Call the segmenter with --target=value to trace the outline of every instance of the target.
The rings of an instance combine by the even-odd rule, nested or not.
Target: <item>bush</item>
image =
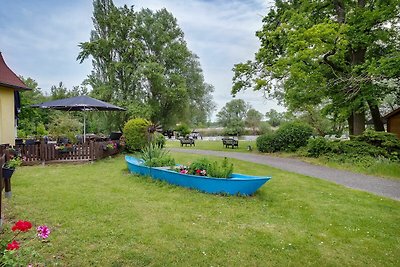
[[[294,151],[303,146],[307,145],[308,140],[312,134],[312,127],[306,124],[299,122],[291,122],[283,125],[274,133],[269,134],[265,134],[257,138],[256,142],[258,150],[261,152],[266,152],[289,151]]]
[[[279,150],[279,147],[276,146],[275,139],[275,134],[266,134],[259,136],[256,140],[256,144],[258,151],[262,152],[263,153],[270,153],[275,152]]]
[[[189,169],[189,174],[195,175],[196,174],[196,170],[207,170],[209,165],[212,163],[206,158],[199,158],[190,164]]]
[[[262,122],[260,125],[259,130],[260,134],[271,134],[275,131],[273,131],[271,126],[270,124],[266,122]]]
[[[355,140],[336,142],[338,141],[332,141],[326,140],[322,138],[317,138],[315,139],[310,139],[307,146],[307,156],[318,157],[324,155],[333,160],[337,162],[360,163],[368,165],[372,162],[377,159],[385,159],[393,161],[397,161],[399,160],[397,152],[393,152],[389,153],[385,148],[376,146],[362,141],[355,141]]]
[[[191,131],[188,125],[184,124],[182,124],[178,125],[175,129],[175,130],[178,134],[178,136],[182,136],[184,137],[191,133]]]
[[[388,153],[397,152],[395,153],[400,153],[400,141],[395,134],[384,132],[378,132],[371,130],[366,130],[362,135],[356,136],[353,137],[353,140],[358,141],[365,142],[374,146],[384,148]]]
[[[231,162],[230,164],[228,160],[225,156],[224,160],[220,164],[216,161],[213,162],[209,165],[207,170],[208,176],[218,178],[228,178],[232,175],[233,171],[233,165]]]
[[[137,119],[132,119],[127,122],[124,127],[123,131],[126,141],[126,147],[128,151],[138,151],[144,148],[148,143],[149,142],[148,138],[148,127],[152,124],[148,121],[144,119],[140,118],[135,118]]]
[[[76,118],[71,115],[67,113],[56,113],[52,119],[51,123],[49,125],[49,133],[54,137],[58,138],[67,137],[71,143],[75,143],[77,141],[75,136],[81,133],[83,124],[79,122]]]
[[[242,121],[234,121],[225,127],[223,133],[224,135],[233,136],[240,136],[244,134],[245,133],[245,129],[244,124]]]
[[[330,141],[326,140],[327,139],[320,137],[316,137],[318,138],[311,138],[308,140],[307,147],[307,156],[314,157],[318,157],[320,156],[328,153],[332,151],[331,150]]]
[[[294,151],[303,146],[307,145],[307,141],[311,136],[313,132],[312,127],[307,124],[299,122],[291,122],[282,125],[275,133],[275,141],[279,147],[279,151]]]
[[[389,158],[390,156],[389,154],[384,148],[375,146],[361,141],[354,141],[350,140],[352,141],[345,141],[337,143],[337,145],[332,147],[331,150],[336,154],[343,154],[349,156],[358,157],[362,156],[381,157]]]
[[[232,175],[233,171],[233,164],[229,162],[226,156],[220,164],[217,160],[212,162],[206,158],[201,158],[196,160],[190,165],[188,170],[188,174],[197,175],[198,175],[197,171],[200,170],[206,170],[206,175],[210,177],[217,178],[228,178]]]
[[[151,167],[175,166],[175,160],[170,156],[168,151],[167,151],[161,147],[154,144],[150,144],[144,148],[141,152],[140,155],[143,160],[145,165]]]

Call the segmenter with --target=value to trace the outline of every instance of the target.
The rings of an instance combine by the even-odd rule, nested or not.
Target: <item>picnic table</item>
[[[192,146],[192,145],[195,146],[195,140],[191,138],[181,138],[179,139],[182,147],[183,145],[187,146],[189,145]]]
[[[231,138],[222,138],[223,146],[225,146],[225,148],[228,148],[230,146],[232,149],[236,147],[238,148],[238,140]]]

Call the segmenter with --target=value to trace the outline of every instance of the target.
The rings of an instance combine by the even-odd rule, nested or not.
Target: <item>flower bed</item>
[[[27,221],[19,220],[11,227],[11,232],[5,230],[1,233],[0,250],[0,266],[39,266],[40,258],[40,253],[34,251],[30,244],[36,240],[43,243],[48,242],[48,238],[51,232],[51,230],[45,225],[41,225],[37,227],[35,235],[24,234],[29,232],[33,226],[31,222]]]

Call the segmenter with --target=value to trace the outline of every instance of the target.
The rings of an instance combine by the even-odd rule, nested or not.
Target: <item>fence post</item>
[[[95,159],[94,147],[94,143],[91,141],[89,141],[89,160],[94,161]]]
[[[40,144],[40,160],[43,165],[45,162],[45,157],[46,145],[43,139]]]

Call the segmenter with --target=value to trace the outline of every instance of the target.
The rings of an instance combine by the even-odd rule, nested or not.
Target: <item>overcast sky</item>
[[[79,52],[78,44],[89,40],[90,32],[93,27],[91,18],[92,14],[92,0],[29,0],[0,0],[0,49],[7,64],[16,73],[25,77],[31,77],[36,80],[43,91],[49,92],[51,86],[56,85],[61,81],[70,89],[75,85],[80,85],[92,69],[90,60],[80,64],[75,60]],[[217,104],[217,112],[232,98],[230,94],[233,73],[232,69],[234,64],[254,58],[254,54],[259,47],[259,42],[254,33],[261,28],[262,18],[267,12],[268,8],[267,1],[261,0],[146,0],[137,1],[114,0],[115,5],[120,6],[125,4],[129,6],[134,5],[137,10],[143,7],[157,10],[165,7],[169,11],[176,17],[180,26],[184,32],[189,49],[199,56],[206,82],[211,84],[215,87],[214,100]],[[282,112],[283,107],[278,107],[274,101],[264,99],[262,93],[249,90],[243,93],[239,93],[237,97],[243,99],[264,114],[272,107]]]

